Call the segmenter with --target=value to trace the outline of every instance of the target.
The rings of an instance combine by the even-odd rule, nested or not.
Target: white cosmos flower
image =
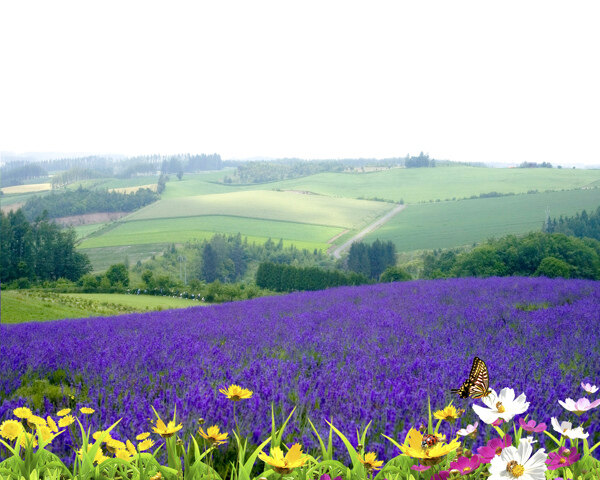
[[[589,410],[599,405],[600,405],[600,399],[595,400],[594,402],[590,402],[588,398],[579,398],[576,402],[570,398],[566,398],[565,402],[558,400],[559,404],[567,410],[571,411],[578,415],[580,415]]]
[[[588,437],[590,433],[584,433],[582,426],[572,429],[572,422],[563,421],[559,426],[558,420],[552,416],[551,421],[554,430],[571,439],[572,440],[577,438],[584,439]]]
[[[598,391],[599,387],[595,385],[591,385],[590,383],[583,384],[585,383],[581,382],[581,386],[587,394],[592,394]]]
[[[518,478],[521,480],[546,480],[545,472],[547,469],[546,461],[548,457],[544,449],[540,449],[532,456],[532,447],[530,442],[526,439],[521,439],[518,448],[511,446],[504,448],[499,456],[497,455],[491,460],[489,469],[490,475],[489,480],[502,480]]]
[[[515,399],[515,393],[513,389],[506,387],[501,390],[499,395],[492,389],[491,394],[481,399],[487,408],[477,405],[473,405],[474,410],[483,422],[487,424],[492,424],[499,418],[505,421],[510,421],[515,415],[524,413],[529,406],[529,402],[526,402],[526,397],[524,393]]]
[[[467,427],[459,430],[457,431],[457,435],[462,436],[466,436],[472,434],[477,431],[478,423],[479,422],[475,422],[475,424],[471,425],[467,425]]]

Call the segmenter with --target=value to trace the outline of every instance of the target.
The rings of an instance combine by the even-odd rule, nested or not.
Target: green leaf
[[[362,464],[359,459],[358,453],[357,452],[346,437],[334,426],[326,420],[326,422],[335,432],[340,438],[343,442],[346,447],[352,462],[353,466],[352,472],[358,472],[362,470]]]

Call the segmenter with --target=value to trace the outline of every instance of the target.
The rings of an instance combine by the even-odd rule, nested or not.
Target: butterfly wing
[[[455,394],[458,393],[459,397],[462,398],[468,398],[472,387],[471,381],[468,378],[462,385],[459,389],[451,389],[451,393]]]
[[[473,363],[470,375],[468,381],[471,383],[468,395],[475,399],[481,398],[489,394],[489,373],[485,362],[477,357],[474,357]]]

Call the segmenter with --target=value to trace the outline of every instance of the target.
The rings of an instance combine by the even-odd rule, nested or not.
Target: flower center
[[[232,395],[230,400],[237,401],[241,400],[241,397],[237,395]]]
[[[498,455],[500,455],[503,449],[501,448],[503,447],[499,447],[495,450],[495,454]]]
[[[561,457],[559,461],[560,464],[562,464],[566,463],[566,459],[563,457]]]
[[[501,402],[497,402],[496,404],[496,408],[499,413],[504,413],[505,411],[505,409]]]
[[[462,471],[464,472],[462,473],[467,473],[471,471],[472,470],[471,467],[467,466],[465,467],[464,467]]]
[[[517,478],[523,475],[524,473],[524,468],[523,466],[518,464],[515,460],[511,460],[507,465],[506,470],[514,477],[512,478]]]

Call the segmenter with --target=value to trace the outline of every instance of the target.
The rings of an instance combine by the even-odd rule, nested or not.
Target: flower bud
[[[570,449],[565,449],[564,451],[563,449],[562,456],[567,457],[569,457],[571,454],[572,453]]]

